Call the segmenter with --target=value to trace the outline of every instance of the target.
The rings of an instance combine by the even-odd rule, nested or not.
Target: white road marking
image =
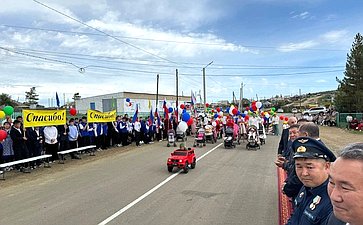
[[[151,194],[170,181],[180,174],[182,171],[181,169],[180,171],[172,175],[171,175],[163,181],[145,193],[115,213],[98,224],[99,225],[105,225],[107,224],[119,216],[138,203]],[[198,162],[200,160],[212,152],[224,143],[220,143],[220,144],[208,151],[198,158],[197,159]]]

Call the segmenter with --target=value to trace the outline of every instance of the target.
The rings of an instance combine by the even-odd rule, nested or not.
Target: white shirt
[[[139,121],[135,121],[134,125],[134,129],[136,132],[140,132],[141,130],[141,123]]]
[[[45,143],[49,144],[53,144],[57,143],[57,139],[58,133],[57,128],[53,126],[49,127],[45,127],[44,130]],[[53,142],[50,140],[54,139],[54,142]]]

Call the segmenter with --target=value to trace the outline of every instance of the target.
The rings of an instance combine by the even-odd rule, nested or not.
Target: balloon
[[[14,110],[15,109],[11,106],[5,106],[3,110],[6,115],[10,115],[9,116],[13,114]]]
[[[185,132],[188,128],[188,126],[186,122],[185,121],[181,121],[178,126],[178,129],[182,131],[183,132]]]
[[[287,117],[285,117],[284,120],[287,121],[290,119]]]
[[[173,112],[173,108],[171,107],[169,107],[168,112],[171,113]]]
[[[235,107],[232,111],[233,116],[234,115],[237,115],[238,111]]]
[[[259,110],[262,106],[262,103],[258,101],[257,103],[256,101],[256,106]]]
[[[246,115],[245,118],[247,120],[249,120],[249,115]]]
[[[216,108],[217,112],[220,112],[222,110],[218,107]]]
[[[238,110],[237,115],[240,115],[242,113],[239,111]]]
[[[3,119],[6,115],[4,111],[0,111],[0,119]]]
[[[284,116],[282,114],[279,118],[280,120],[284,120]]]
[[[255,105],[252,106],[253,111],[257,111],[257,106]]]
[[[126,102],[130,102],[131,101],[130,98],[126,98]]]
[[[231,115],[235,115],[233,113],[233,110],[236,108],[232,105],[229,110],[229,114]]]
[[[230,107],[227,107],[226,109],[226,113],[229,113],[230,109]]]
[[[270,117],[270,114],[266,113],[265,116],[267,119]]]
[[[183,105],[182,103],[180,106],[181,109],[184,109],[185,107],[184,103]]]
[[[219,114],[219,116],[223,116],[223,112],[221,111],[217,114]]]
[[[274,108],[273,106],[271,109],[272,112],[275,112],[276,110],[275,106]]]
[[[188,126],[191,126],[192,125],[194,121],[193,122],[193,118],[190,118],[187,123]]]
[[[189,113],[183,113],[182,116],[182,120],[186,122],[188,122],[190,119],[191,118]]]
[[[214,127],[218,126],[217,125],[217,124],[214,120],[212,123],[213,128]]]
[[[243,113],[240,115],[244,118],[247,116],[245,115],[247,114]]]
[[[69,111],[70,115],[75,116],[77,114],[77,110],[75,108],[71,108]]]
[[[1,141],[5,140],[7,136],[7,132],[4,130],[0,130],[0,141]]]
[[[246,109],[246,111],[249,111],[250,109],[251,108],[247,106]]]
[[[215,119],[218,118],[219,115],[217,114],[218,113],[214,114],[214,117]]]
[[[206,103],[206,107],[208,108],[209,107],[209,103]]]
[[[187,112],[186,109],[183,109],[182,113],[186,113]]]
[[[254,105],[256,105],[256,101],[253,101],[252,103],[252,107]]]

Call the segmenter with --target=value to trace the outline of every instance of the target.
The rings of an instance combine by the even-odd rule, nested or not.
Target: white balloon
[[[181,121],[178,126],[177,129],[182,130],[180,131],[185,132],[188,128],[188,126],[186,122],[182,121]]]
[[[218,114],[223,117],[223,112],[221,110]]]
[[[257,103],[256,101],[256,106],[259,110],[262,106],[262,103],[258,101]]]

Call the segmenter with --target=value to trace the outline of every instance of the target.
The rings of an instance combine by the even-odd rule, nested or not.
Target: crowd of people
[[[325,142],[319,138],[319,127],[316,123],[303,119],[298,120],[294,117],[290,117],[288,121],[288,125],[282,132],[275,164],[286,172],[287,176],[281,192],[290,198],[293,204],[293,213],[287,223],[287,225],[311,225],[315,224],[330,225],[341,225],[339,224],[359,225],[363,225],[363,181],[362,177],[363,169],[363,143],[357,143],[345,147],[338,155],[337,159],[333,152],[323,143]]]
[[[0,144],[0,163],[9,162],[42,155],[43,154],[51,154],[50,163],[54,162],[58,159],[58,152],[79,147],[95,145],[97,151],[105,150],[114,147],[120,147],[129,145],[134,143],[138,146],[145,144],[149,144],[155,141],[160,141],[167,138],[166,129],[176,129],[177,125],[175,117],[165,120],[158,118],[150,119],[150,117],[138,117],[135,121],[126,114],[122,116],[117,116],[113,122],[101,123],[91,123],[87,122],[87,117],[69,119],[65,125],[38,127],[32,127],[24,128],[23,123],[23,119],[20,115],[14,120],[8,115],[1,125],[0,129],[7,131],[7,137]],[[28,170],[41,166],[41,161],[36,161],[28,167],[27,165],[19,165],[14,168],[10,167],[5,169],[10,170],[16,169],[23,172],[28,172]],[[81,159],[77,153],[70,153],[71,158],[76,159]]]

